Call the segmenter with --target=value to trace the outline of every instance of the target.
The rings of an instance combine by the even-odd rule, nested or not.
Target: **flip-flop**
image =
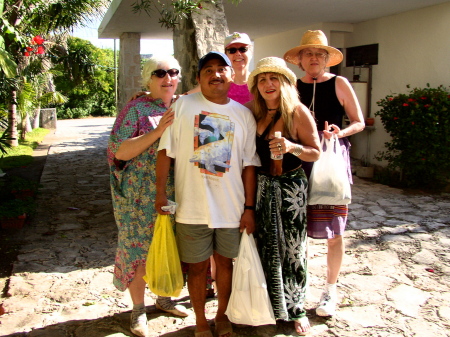
[[[304,317],[297,319],[294,322],[295,325],[295,329],[298,335],[303,336],[310,334],[311,330],[311,328],[307,316],[304,316]],[[301,331],[304,329],[306,329],[306,331]]]
[[[231,322],[227,321],[223,321],[225,322],[215,322],[215,336],[218,337],[225,335],[229,333],[230,333],[230,337],[233,335],[233,330]]]
[[[195,337],[213,337],[213,335],[211,331],[212,330],[208,330],[200,332],[195,332]]]

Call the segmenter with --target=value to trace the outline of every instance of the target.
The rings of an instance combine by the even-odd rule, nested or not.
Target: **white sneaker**
[[[145,308],[142,310],[133,310],[131,314],[131,320],[130,331],[134,334],[141,337],[147,337],[148,330],[147,319]]]
[[[337,300],[337,296],[336,294],[332,294],[327,291],[324,291],[321,297],[319,305],[316,309],[316,314],[323,317],[335,315],[336,311]]]
[[[169,297],[165,297],[159,296],[157,299],[155,304],[157,309],[182,317],[187,317],[189,314],[189,312],[184,306],[180,305],[176,305],[176,303]]]

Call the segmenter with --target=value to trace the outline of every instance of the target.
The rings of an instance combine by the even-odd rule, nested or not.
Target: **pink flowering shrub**
[[[401,172],[400,179],[401,186],[414,187],[425,187],[440,188],[449,182],[450,173],[450,94],[447,88],[442,85],[436,88],[430,88],[428,83],[426,88],[414,88],[406,94],[390,94],[376,103],[382,109],[375,114],[381,117],[382,124],[392,138],[390,142],[385,143],[386,151],[379,152],[375,157],[379,160],[388,160],[388,169]]]

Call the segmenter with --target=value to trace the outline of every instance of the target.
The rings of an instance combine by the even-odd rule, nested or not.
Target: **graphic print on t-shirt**
[[[202,111],[202,113],[195,117],[194,132],[194,153],[190,161],[200,168],[202,173],[215,175],[221,177],[224,173],[229,171],[230,165],[232,144],[234,137],[234,123],[230,121],[229,116]]]

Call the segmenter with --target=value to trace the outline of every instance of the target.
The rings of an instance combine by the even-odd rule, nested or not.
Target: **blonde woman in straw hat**
[[[314,120],[306,107],[300,103],[295,85],[296,77],[281,58],[267,57],[258,62],[256,68],[249,76],[248,85],[255,100],[245,104],[253,111],[257,124],[256,148],[262,164],[257,170],[257,200],[256,211],[258,248],[266,277],[269,294],[276,318],[295,322],[295,328],[298,334],[305,335],[310,332],[310,327],[304,306],[307,278],[306,248],[307,244],[306,223],[307,178],[301,166],[301,161],[316,161],[321,153],[318,134]],[[271,155],[283,155],[281,172],[276,172],[271,166],[275,161],[271,159]],[[275,132],[281,132],[281,136],[275,137]]]
[[[309,107],[315,118],[318,130],[323,130],[319,135],[328,139],[335,135],[339,138],[341,149],[347,161],[348,175],[350,183],[352,183],[349,155],[350,144],[347,137],[362,131],[365,126],[361,109],[356,96],[350,84],[346,78],[332,74],[326,71],[326,67],[337,65],[342,61],[343,55],[339,50],[330,46],[324,33],[319,30],[308,30],[301,39],[300,45],[291,49],[284,54],[285,61],[298,65],[306,74],[297,81],[297,87],[302,103]],[[344,254],[344,246],[343,235],[347,221],[348,207],[344,205],[310,205],[308,209],[308,236],[317,239],[327,239],[328,250],[327,255],[327,283],[315,313],[320,316],[331,316],[335,314],[337,299],[336,285]],[[308,177],[314,163],[302,163]],[[345,114],[351,122],[344,130],[342,126],[342,121]]]

